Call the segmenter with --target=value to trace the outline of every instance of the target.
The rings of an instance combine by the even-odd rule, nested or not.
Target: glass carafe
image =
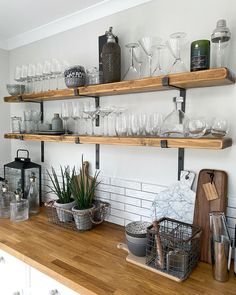
[[[227,226],[225,215],[223,212],[212,212],[209,214],[210,220],[211,242],[211,248],[212,266],[213,276],[215,280],[223,282],[228,280],[229,274],[228,275],[230,265],[232,248],[231,247],[231,242],[229,232]]]
[[[10,204],[12,197],[12,193],[9,192],[7,184],[3,184],[1,189],[0,196],[0,218],[9,218],[10,216]]]
[[[37,179],[34,173],[33,172],[29,179],[30,183],[29,190],[27,198],[29,202],[29,213],[31,214],[35,214],[39,213],[39,205],[40,207],[39,198],[39,193],[37,183]]]
[[[14,222],[18,222],[27,220],[29,217],[29,203],[27,199],[22,199],[22,194],[20,191],[16,191],[15,194],[15,199],[10,202],[10,220]]]
[[[188,119],[184,112],[181,109],[183,101],[183,97],[174,97],[173,102],[174,100],[175,106],[175,110],[174,110],[168,115],[167,115],[163,121],[161,128],[161,136],[166,137],[183,137],[187,135],[187,129]]]

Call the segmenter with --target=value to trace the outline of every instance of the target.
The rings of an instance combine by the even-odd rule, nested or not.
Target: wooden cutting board
[[[201,227],[202,229],[201,244],[200,261],[206,262],[211,264],[210,243],[210,231],[209,212],[216,211],[220,211],[226,213],[227,201],[227,192],[228,180],[227,173],[219,170],[204,169],[200,171],[198,179],[196,197],[193,224]],[[215,174],[214,175],[213,182],[215,185],[216,190],[218,194],[218,199],[208,201],[205,193],[203,188],[203,184],[210,183],[211,181],[211,173]]]
[[[84,160],[82,168],[79,175],[77,175],[78,183],[82,182],[81,181],[81,173],[83,173],[83,179],[85,187],[86,187],[87,182],[88,183],[90,187],[93,180],[93,176],[92,178],[89,174],[89,162],[85,161]]]

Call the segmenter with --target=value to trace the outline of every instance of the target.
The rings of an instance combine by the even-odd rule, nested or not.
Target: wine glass
[[[105,135],[109,136],[109,124],[108,119],[109,115],[113,112],[113,108],[111,107],[105,107],[103,108],[99,108],[99,115],[100,115],[102,119],[103,117],[103,122],[101,122],[101,135]]]
[[[29,91],[28,81],[27,76],[28,70],[28,66],[24,65],[22,65],[21,70],[21,74],[20,78],[23,83],[25,83],[26,87],[25,86],[26,90],[25,90],[27,94]]]
[[[130,114],[130,118],[129,120],[130,124],[130,128],[131,134],[132,136],[136,136],[140,134],[140,129],[139,118],[137,114]]]
[[[135,62],[138,64],[138,77],[141,78],[141,72],[142,68],[143,60],[142,52],[140,46],[133,48],[134,54],[133,52]]]
[[[54,58],[53,58],[51,62],[51,71],[52,77],[56,79],[56,85],[55,89],[58,90],[58,79],[59,77],[62,73],[62,66],[59,60],[58,60]]]
[[[147,115],[146,113],[142,113],[139,115],[140,131],[140,135],[141,135],[145,136],[146,134],[146,129],[147,119]]]
[[[170,35],[170,37],[167,43],[167,45],[171,53],[174,58],[174,61],[170,69],[170,73],[174,73],[185,72],[187,71],[187,69],[182,59],[181,58],[181,51],[186,43],[185,44],[185,39],[187,35],[186,33],[182,32],[178,32]]]
[[[139,71],[135,68],[134,61],[134,49],[139,47],[139,44],[137,43],[130,43],[125,45],[125,47],[129,49],[130,59],[130,65],[123,78],[123,80],[131,80],[139,78]]]
[[[35,82],[36,72],[36,68],[34,64],[29,64],[28,67],[27,77],[29,84],[29,92],[30,90],[33,94],[35,91]]]
[[[79,134],[79,119],[81,118],[80,107],[79,103],[77,102],[73,102],[72,105],[72,116],[71,116],[72,118],[75,122],[75,133],[78,134]]]
[[[200,118],[195,118],[197,119],[190,119],[188,123],[188,132],[189,136],[195,138],[199,138],[205,135],[207,126],[205,120],[204,120]]]
[[[47,61],[44,61],[43,68],[43,72],[44,88],[43,86],[44,90],[45,91],[50,90],[50,86],[51,70],[51,65],[50,61],[46,60]],[[48,81],[48,86],[47,88],[46,81]]]
[[[89,102],[84,105],[84,110],[83,112],[88,115],[89,119],[90,117],[91,125],[91,134],[93,137],[94,133],[94,123],[96,118],[97,112],[98,114],[98,109],[93,105]]]
[[[165,45],[160,43],[160,44],[154,46],[154,50],[156,50],[157,54],[157,64],[152,74],[154,76],[156,76],[165,75],[165,71],[163,69],[161,65],[161,54],[165,47]]]
[[[64,126],[65,124],[65,134],[68,134],[68,121],[71,116],[71,108],[70,103],[66,102],[63,102],[61,106],[61,117],[64,121],[65,122]]]
[[[35,81],[39,82],[35,84],[37,84],[36,90],[34,91],[38,92],[42,92],[42,87],[43,89],[42,85],[43,77],[43,65],[41,63],[37,63],[36,67],[35,78],[36,76]]]
[[[16,82],[21,82],[22,80],[21,81],[22,76],[21,78],[22,71],[22,67],[17,66],[15,70],[14,79]]]
[[[152,76],[152,61],[154,50],[154,46],[161,43],[161,39],[157,37],[144,37],[138,41],[148,58],[149,70],[149,76]]]
[[[220,137],[224,137],[228,132],[228,127],[229,129],[228,122],[228,121],[224,119],[223,119],[218,118],[214,119],[212,126],[211,131],[212,136],[222,138]]]

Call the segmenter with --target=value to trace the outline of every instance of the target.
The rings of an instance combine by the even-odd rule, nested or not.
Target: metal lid
[[[106,35],[108,39],[107,38],[107,42],[116,42],[116,35],[114,35],[112,31],[113,29],[113,27],[109,27],[109,30],[105,32],[105,36]]]
[[[226,20],[222,19],[221,19],[217,21],[217,25],[211,36],[211,41],[214,43],[222,42],[226,42],[230,40],[231,36],[231,33],[229,29],[226,25]]]

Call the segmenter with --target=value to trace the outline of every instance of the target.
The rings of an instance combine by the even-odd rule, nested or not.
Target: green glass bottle
[[[191,71],[196,71],[209,69],[210,67],[210,41],[208,40],[197,40],[191,43]]]

